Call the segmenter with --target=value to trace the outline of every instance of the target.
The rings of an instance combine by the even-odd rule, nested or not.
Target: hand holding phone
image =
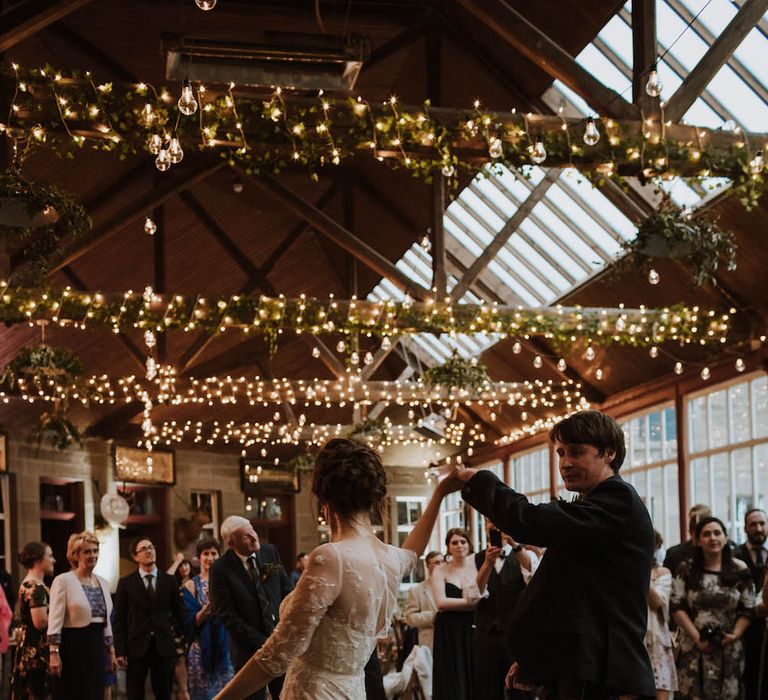
[[[496,528],[491,528],[489,534],[489,542],[491,546],[498,547],[502,547],[502,535],[500,531]]]

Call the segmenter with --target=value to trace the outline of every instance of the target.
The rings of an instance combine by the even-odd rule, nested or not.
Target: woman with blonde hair
[[[115,656],[110,618],[112,603],[107,581],[93,573],[99,556],[99,541],[92,532],[84,531],[70,536],[67,548],[67,558],[72,567],[71,571],[57,576],[52,583],[48,626],[49,662],[51,673],[59,679],[55,684],[54,699],[104,700],[105,671],[114,672]],[[105,665],[105,646],[107,651],[107,662]]]

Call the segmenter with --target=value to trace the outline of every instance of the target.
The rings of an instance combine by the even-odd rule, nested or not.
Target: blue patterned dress
[[[200,627],[195,625],[195,616],[209,600],[208,583],[198,575],[192,579],[195,590],[195,596],[185,587],[183,591],[187,632],[191,641],[188,654],[188,673],[189,689],[191,700],[211,700],[228,682],[234,675],[233,667],[230,659],[227,634],[223,626],[215,615],[210,615]]]

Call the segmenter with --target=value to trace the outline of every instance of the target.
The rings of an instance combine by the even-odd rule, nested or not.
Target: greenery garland
[[[624,255],[614,267],[618,271],[648,268],[653,257],[668,257],[678,260],[692,271],[694,284],[699,287],[707,283],[717,286],[716,273],[721,266],[728,271],[736,270],[736,244],[733,234],[720,228],[709,212],[699,209],[691,211],[679,210],[667,197],[659,209],[651,214],[639,225],[637,236],[623,244]]]
[[[29,181],[15,171],[7,170],[0,175],[0,198],[24,200],[29,217],[43,212],[48,208],[54,209],[58,215],[58,219],[51,224],[40,226],[17,227],[0,224],[0,237],[12,240],[21,240],[24,244],[23,252],[26,258],[33,262],[33,270],[26,277],[42,277],[47,271],[61,248],[61,242],[66,238],[77,238],[89,232],[91,228],[91,220],[84,208],[55,187]],[[0,215],[4,204],[0,199]]]
[[[424,381],[431,386],[436,385],[461,389],[478,391],[491,383],[486,367],[475,358],[465,359],[460,357],[455,350],[453,355],[441,365],[427,369],[424,374]]]
[[[767,184],[764,164],[757,168],[745,138],[704,128],[657,124],[652,127],[610,119],[596,120],[603,137],[592,147],[582,143],[586,120],[553,116],[492,113],[481,109],[479,102],[462,114],[433,108],[427,100],[420,108],[402,108],[395,98],[382,105],[372,105],[361,99],[336,100],[323,96],[314,101],[289,96],[277,90],[266,100],[234,94],[234,85],[217,92],[194,90],[201,107],[191,116],[180,115],[172,92],[147,85],[95,84],[90,73],[64,75],[50,67],[24,71],[18,69],[6,77],[6,91],[14,95],[7,136],[38,146],[46,146],[69,158],[84,146],[117,152],[121,158],[145,151],[154,138],[156,149],[168,151],[173,138],[179,146],[204,150],[216,149],[222,157],[251,173],[263,170],[277,172],[291,164],[306,167],[315,178],[320,168],[335,166],[361,150],[406,169],[428,182],[440,171],[455,185],[458,171],[479,172],[487,162],[516,166],[539,164],[577,167],[598,179],[635,175],[647,180],[677,176],[700,178],[722,176],[730,179],[746,207],[753,206]]]
[[[358,300],[270,297],[247,295],[213,298],[154,295],[149,302],[142,293],[128,292],[122,295],[48,289],[0,288],[0,321],[15,323],[45,319],[62,326],[118,331],[138,329],[222,332],[228,329],[240,329],[245,333],[262,333],[274,342],[286,329],[301,333],[388,338],[400,334],[494,334],[515,338],[543,337],[559,348],[567,348],[580,339],[596,345],[622,344],[642,347],[669,341],[706,345],[721,342],[729,331],[730,314],[681,305],[662,309],[540,308],[420,302],[377,302]]]

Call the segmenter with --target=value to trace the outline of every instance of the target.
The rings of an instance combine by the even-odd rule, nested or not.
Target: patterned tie
[[[752,547],[755,554],[755,560],[756,564],[759,568],[763,568],[765,565],[765,549],[762,547]]]
[[[155,594],[155,589],[153,585],[153,574],[146,574],[144,577],[146,581],[146,589],[149,594],[150,598],[154,598]]]
[[[261,583],[260,574],[255,554],[251,554],[247,560],[249,574],[254,585],[262,608],[264,621],[271,633],[275,626],[275,617],[272,611],[272,607],[269,599]]]

